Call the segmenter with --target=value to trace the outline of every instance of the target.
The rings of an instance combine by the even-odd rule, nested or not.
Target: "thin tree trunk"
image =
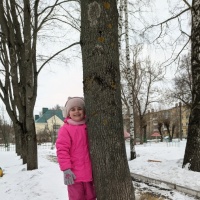
[[[141,122],[142,120],[140,118],[140,144],[143,144],[144,140],[143,142],[144,133],[142,132],[144,132],[143,125]]]
[[[135,147],[136,143],[137,143],[136,139],[137,135],[137,131],[138,117],[136,110],[135,108],[134,110],[134,119],[133,117],[134,122],[133,127],[134,125],[134,137],[131,139],[130,138],[131,142],[130,140],[130,146],[132,149],[132,146],[134,147],[133,152],[132,150],[130,153],[131,153],[131,159],[130,157],[131,160],[134,159],[134,155]],[[133,145],[131,144],[134,143],[134,146]],[[136,159],[136,154],[135,157]]]
[[[136,154],[134,142],[134,106],[134,102],[132,86],[133,81],[132,80],[132,76],[130,66],[130,61],[129,38],[129,34],[128,17],[128,1],[126,0],[124,0],[125,25],[125,33],[126,51],[126,62],[127,68],[128,88],[129,94],[128,98],[129,100],[130,118],[130,159],[132,160],[136,158]]]

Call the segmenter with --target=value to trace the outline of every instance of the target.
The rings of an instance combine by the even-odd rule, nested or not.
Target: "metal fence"
[[[46,142],[48,143],[44,143],[38,144],[38,150],[39,148],[42,149],[54,149],[55,148],[55,144],[50,142]]]
[[[0,151],[15,151],[15,144],[7,143],[9,144],[0,144]]]
[[[15,144],[9,143],[7,144],[0,144],[0,151],[15,151]],[[42,144],[38,144],[38,149],[54,149],[55,147],[55,145],[51,143],[40,143]]]

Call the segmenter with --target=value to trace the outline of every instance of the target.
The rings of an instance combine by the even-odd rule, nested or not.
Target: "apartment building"
[[[157,111],[153,109],[148,111],[143,118],[143,123],[142,121],[143,127],[142,126],[143,131],[143,135],[141,138],[140,131],[141,133],[139,125],[140,126],[137,118],[136,116],[135,123],[135,129],[136,135],[135,133],[136,138],[140,138],[140,141],[143,137],[143,140],[150,139],[152,139],[152,134],[155,132],[161,132],[161,133],[163,137],[168,136],[170,131],[171,136],[173,133],[173,138],[186,138],[187,136],[189,117],[190,113],[190,109],[186,106],[180,103],[178,104],[177,104],[173,107],[168,109]],[[129,130],[129,124],[128,126],[129,119],[126,114],[126,116],[124,116],[124,124],[125,130]]]
[[[144,118],[145,118],[147,122],[148,138],[149,138],[154,131],[161,131],[163,136],[168,136],[168,132],[170,131],[170,134],[173,134],[173,138],[186,138],[187,136],[188,125],[190,112],[190,109],[180,103],[175,105],[176,106],[166,110],[154,111],[153,109],[146,114]]]

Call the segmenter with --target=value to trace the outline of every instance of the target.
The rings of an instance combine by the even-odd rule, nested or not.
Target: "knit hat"
[[[81,107],[83,109],[85,109],[85,103],[83,98],[81,97],[68,97],[68,99],[65,105],[65,106],[62,111],[63,115],[64,119],[65,118],[69,115],[69,110],[70,112],[71,108],[76,107],[74,106]]]

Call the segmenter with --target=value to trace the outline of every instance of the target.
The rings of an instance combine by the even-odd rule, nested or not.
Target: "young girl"
[[[87,128],[85,122],[85,104],[83,98],[79,97],[69,97],[67,101],[63,110],[63,116],[65,117],[64,124],[60,129],[58,133],[58,137],[56,141],[57,157],[60,168],[64,174],[64,182],[68,187],[68,192],[69,200],[96,200],[96,194],[94,188],[93,180],[92,175],[92,169],[89,151],[88,143]]]

